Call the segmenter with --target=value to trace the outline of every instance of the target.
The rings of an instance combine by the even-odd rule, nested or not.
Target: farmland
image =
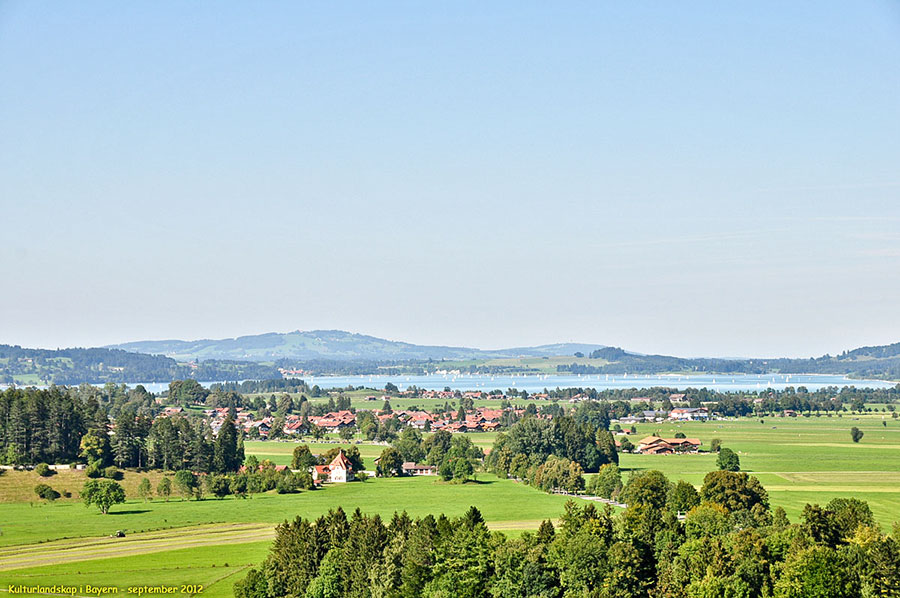
[[[559,517],[566,497],[544,494],[526,486],[488,474],[478,473],[478,482],[461,485],[443,483],[432,477],[376,479],[292,495],[264,494],[245,499],[183,501],[178,498],[145,502],[134,499],[136,484],[145,474],[155,482],[159,475],[127,472],[123,481],[130,499],[104,516],[72,499],[42,505],[30,492],[38,479],[33,472],[13,471],[0,476],[0,588],[12,584],[56,583],[129,586],[138,584],[153,585],[203,584],[207,596],[228,596],[241,571],[264,558],[275,523],[297,516],[314,517],[339,504],[349,512],[357,508],[386,517],[405,508],[413,517],[433,513],[462,514],[470,504],[480,508],[491,528],[512,533],[535,528],[542,519]],[[773,506],[783,506],[795,522],[805,502],[827,503],[831,498],[852,496],[867,500],[880,524],[886,528],[900,516],[900,421],[882,415],[846,416],[839,417],[739,419],[702,422],[638,424],[634,440],[653,433],[671,437],[680,432],[701,439],[705,448],[716,437],[740,455],[742,470],[756,474],[767,489]],[[705,474],[715,468],[715,454],[620,455],[624,472],[659,468],[673,480],[683,479],[699,486]],[[287,465],[296,442],[245,442],[246,453]],[[81,472],[61,472],[44,481],[76,493],[83,480]],[[384,445],[358,444],[368,469]],[[477,433],[470,436],[480,447],[489,448],[497,434]],[[851,442],[849,427],[858,426],[865,434],[860,444]],[[314,453],[338,446],[335,440],[310,445]],[[123,540],[107,537],[120,528],[127,533]]]
[[[0,505],[1,532],[0,547],[0,585],[61,582],[118,585],[123,588],[136,583],[210,583],[229,572],[221,570],[224,563],[242,566],[262,560],[275,524],[294,516],[315,517],[340,504],[348,513],[357,508],[389,518],[395,511],[406,510],[414,516],[443,512],[458,517],[472,504],[481,510],[492,529],[513,531],[536,528],[543,518],[555,518],[562,510],[566,497],[548,495],[522,485],[487,474],[479,474],[478,482],[461,485],[441,483],[436,478],[380,479],[328,487],[322,490],[292,495],[263,494],[244,499],[189,501],[179,500],[144,502],[133,500],[113,508],[107,517],[70,500],[48,505],[13,503]],[[230,595],[230,582],[204,590],[204,595]],[[6,474],[0,484],[15,483],[20,471]],[[127,532],[124,540],[104,538],[119,529]]]

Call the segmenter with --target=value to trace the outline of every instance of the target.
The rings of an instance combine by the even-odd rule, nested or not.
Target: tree
[[[670,510],[677,512],[686,512],[701,503],[699,494],[692,484],[681,480],[677,482],[668,496],[667,505]]]
[[[392,447],[388,447],[383,450],[379,459],[379,462],[376,468],[377,475],[384,477],[394,477],[402,475],[402,466],[403,462],[402,457],[399,451]]]
[[[835,498],[828,503],[825,508],[833,513],[833,517],[835,522],[840,529],[843,537],[848,538],[854,534],[859,526],[875,527],[876,523],[874,516],[868,504],[864,501],[854,498]]]
[[[145,502],[150,500],[152,496],[152,489],[150,480],[144,476],[141,481],[138,487],[138,494]]]
[[[592,477],[587,488],[588,492],[604,498],[611,499],[618,495],[622,488],[621,472],[615,463],[609,463],[601,467],[597,475]]]
[[[743,473],[721,470],[708,473],[705,477],[703,485],[700,491],[701,500],[720,504],[730,512],[745,510],[751,510],[757,504],[768,510],[768,496],[766,491],[756,478]]]
[[[713,438],[710,443],[710,451],[713,452],[719,452],[722,443],[721,439],[717,438]]]
[[[738,456],[732,449],[722,447],[719,451],[717,459],[717,467],[721,470],[736,472],[740,471],[740,461]]]
[[[413,462],[422,462],[426,456],[422,435],[416,428],[408,427],[401,432],[399,438],[392,444],[400,453],[403,460]]]
[[[228,477],[220,474],[210,474],[205,477],[204,483],[208,492],[220,499],[221,499],[228,495],[231,491]]]
[[[454,479],[464,482],[474,473],[474,469],[469,459],[463,458],[457,458],[453,467],[453,475]]]
[[[309,584],[305,594],[305,598],[338,598],[344,595],[342,582],[344,575],[345,562],[343,551],[339,548],[332,548],[324,557],[319,567],[318,574]]]
[[[242,465],[243,457],[238,455],[238,434],[230,413],[225,419],[217,435],[214,447],[213,470],[220,473],[236,471]]]
[[[183,498],[189,498],[194,495],[195,491],[198,487],[198,481],[196,476],[191,471],[185,470],[181,470],[175,473],[174,482],[175,487]]]
[[[659,512],[664,508],[671,487],[671,483],[661,471],[651,470],[636,475],[629,479],[620,496],[621,501],[630,506],[641,504],[649,505]]]
[[[847,598],[860,596],[857,574],[835,550],[824,546],[813,546],[797,553],[785,563],[781,576],[775,585],[774,592],[775,598]]]
[[[105,432],[96,429],[92,429],[82,437],[80,444],[80,456],[86,460],[88,464],[99,462],[101,465],[109,462],[110,452],[110,446],[108,437]]]
[[[851,437],[854,443],[858,443],[864,435],[863,431],[856,427],[851,427]]]
[[[170,479],[167,477],[163,477],[160,481],[157,486],[156,492],[157,496],[163,497],[167,503],[172,490],[172,485]]]
[[[125,503],[125,492],[121,485],[112,480],[89,480],[84,485],[81,492],[81,497],[86,506],[96,505],[102,514],[108,514],[111,505]]]
[[[298,470],[307,470],[316,464],[316,459],[311,452],[308,445],[298,445],[293,451],[291,465],[291,469]]]
[[[601,457],[601,466],[607,464],[619,464],[619,459],[615,444],[615,439],[609,431],[599,428],[596,434],[596,443],[597,449]]]

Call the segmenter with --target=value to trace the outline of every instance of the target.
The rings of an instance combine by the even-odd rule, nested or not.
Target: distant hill
[[[216,340],[207,339],[191,341],[174,340],[130,342],[111,346],[106,348],[155,355],[162,355],[179,360],[196,360],[219,359],[242,361],[262,361],[285,360],[306,361],[317,360],[348,361],[384,361],[475,360],[511,357],[538,357],[564,355],[572,355],[577,352],[587,354],[604,347],[599,345],[568,343],[494,350],[485,350],[463,347],[418,345],[336,330],[298,331],[286,333],[271,333]]]
[[[44,384],[76,385],[82,383],[107,383],[164,382],[191,377],[201,380],[235,380],[280,378],[280,373],[275,367],[262,365],[251,362],[231,362],[223,360],[212,360],[197,364],[181,364],[169,357],[104,348],[77,348],[50,350],[22,348],[18,346],[0,345],[0,384],[17,384],[21,385]]]
[[[333,330],[273,333],[218,340],[133,342],[104,348],[76,348],[56,350],[31,349],[0,344],[0,384],[50,384],[165,382],[188,377],[204,381],[216,380],[227,381],[273,379],[282,377],[279,368],[298,369],[315,375],[344,374],[423,374],[451,367],[469,373],[495,374],[510,373],[628,374],[687,373],[781,373],[840,374],[858,378],[900,380],[900,343],[861,348],[809,359],[776,358],[754,359],[692,358],[634,353],[613,346],[567,343],[493,350],[460,347],[419,345]]]

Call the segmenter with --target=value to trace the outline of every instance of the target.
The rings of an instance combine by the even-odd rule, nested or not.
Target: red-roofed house
[[[350,481],[354,479],[355,475],[352,469],[352,465],[341,449],[338,454],[330,464],[314,466],[313,471],[314,478],[317,482],[321,475],[326,475],[329,482],[336,483],[342,483]]]

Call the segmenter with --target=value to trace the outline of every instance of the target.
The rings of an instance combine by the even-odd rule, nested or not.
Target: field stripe
[[[175,528],[161,532],[134,534],[127,538],[87,538],[77,541],[13,547],[0,553],[0,571],[45,566],[80,561],[130,556],[204,546],[256,542],[274,538],[274,526],[270,524],[230,524],[214,528],[210,526]]]

